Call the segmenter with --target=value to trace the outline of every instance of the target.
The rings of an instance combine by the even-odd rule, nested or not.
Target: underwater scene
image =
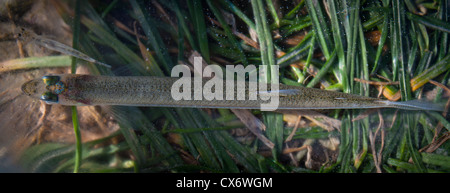
[[[450,173],[450,121],[448,112],[450,104],[450,2],[445,0],[401,1],[251,0],[151,0],[103,0],[6,0],[0,2],[0,172],[67,173],[357,173]]]

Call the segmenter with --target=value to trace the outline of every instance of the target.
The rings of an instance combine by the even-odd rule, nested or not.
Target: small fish
[[[180,78],[166,77],[136,76],[105,76],[63,74],[59,75],[50,75],[28,81],[22,85],[22,91],[26,94],[34,98],[42,100],[50,104],[73,105],[111,105],[134,106],[175,107],[208,108],[249,109],[258,109],[267,102],[259,97],[255,100],[226,100],[224,95],[223,100],[211,99],[213,100],[175,100],[171,94],[172,85]],[[420,110],[443,111],[443,106],[438,104],[420,100],[397,102],[362,96],[318,89],[284,85],[280,83],[278,91],[260,91],[257,95],[272,95],[279,92],[279,100],[278,109],[356,109],[379,108],[397,108],[409,110]],[[239,84],[245,85],[245,92],[247,96],[251,92],[248,87],[248,82],[238,83]],[[199,90],[192,89],[191,96]],[[234,92],[236,97],[237,91],[235,87]]]
[[[81,52],[71,47],[54,40],[48,39],[38,35],[31,31],[24,28],[21,28],[19,33],[17,33],[16,37],[25,43],[27,43],[32,42],[40,46],[42,46],[48,49],[55,51],[72,56],[90,62],[95,63],[108,68],[112,67],[109,65],[96,60]]]

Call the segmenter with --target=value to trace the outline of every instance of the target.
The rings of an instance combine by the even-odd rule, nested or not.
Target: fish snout
[[[45,89],[45,85],[42,80],[43,79],[35,79],[28,81],[24,83],[21,87],[22,92],[27,95],[30,96],[36,96],[40,95],[43,89]]]

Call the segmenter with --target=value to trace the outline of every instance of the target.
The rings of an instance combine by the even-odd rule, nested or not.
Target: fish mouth
[[[43,85],[43,83],[41,79],[34,79],[26,82],[21,86],[21,89],[23,93],[29,96],[33,96],[37,94],[38,94],[39,90],[41,90]],[[45,86],[44,87],[45,89]]]

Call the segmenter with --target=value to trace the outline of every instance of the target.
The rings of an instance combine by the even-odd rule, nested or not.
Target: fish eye
[[[48,92],[44,93],[41,97],[41,101],[42,100],[48,103],[58,103],[58,95],[54,94],[50,92]]]
[[[47,86],[54,85],[59,82],[60,78],[59,76],[43,76],[42,79],[43,81]]]

